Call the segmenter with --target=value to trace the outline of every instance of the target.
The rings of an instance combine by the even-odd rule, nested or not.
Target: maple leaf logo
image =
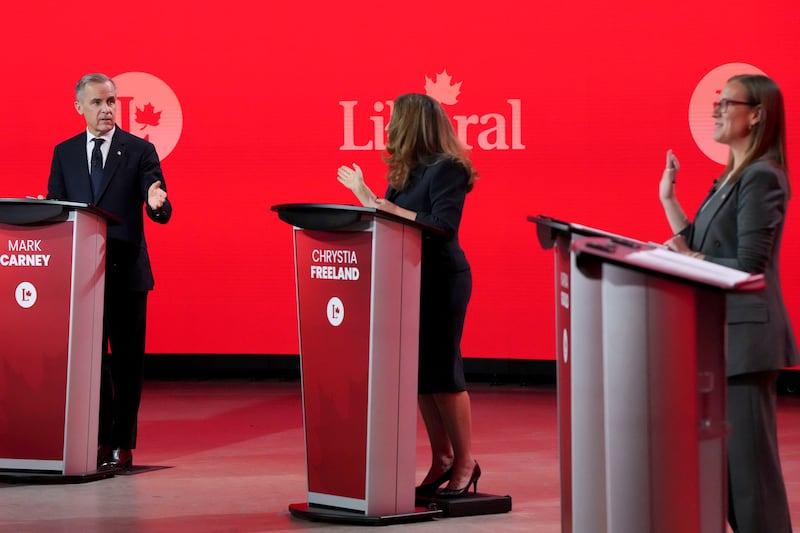
[[[425,91],[427,95],[435,99],[442,104],[452,105],[457,103],[457,98],[460,92],[461,81],[451,85],[452,76],[448,75],[445,68],[442,73],[436,74],[435,81],[430,78],[426,75]]]
[[[159,126],[161,111],[156,112],[152,104],[148,102],[143,109],[136,107],[135,117],[135,121],[140,124],[144,124],[140,130],[145,129],[148,125],[153,126]]]

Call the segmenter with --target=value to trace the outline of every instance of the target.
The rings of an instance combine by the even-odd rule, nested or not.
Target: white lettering
[[[466,149],[470,149],[474,148],[467,142],[467,127],[471,124],[478,124],[479,120],[478,115],[471,115],[468,117],[464,115],[458,115],[453,117],[456,123],[456,133],[458,137],[464,144]]]
[[[479,122],[483,125],[488,124],[490,120],[494,120],[494,126],[480,132],[478,136],[478,144],[482,149],[489,150],[495,149],[502,150],[508,150],[509,146],[506,142],[506,125],[504,116],[496,113],[491,113],[481,117]],[[488,137],[493,133],[496,141],[492,144]]]
[[[376,150],[385,150],[385,145],[384,138],[386,129],[383,116],[379,115],[380,116],[371,116],[370,119],[374,124],[374,141]],[[373,107],[376,112],[382,112],[386,106],[381,102],[376,102]],[[391,104],[391,101],[387,103]]]
[[[467,149],[473,149],[470,140],[476,140],[479,147],[485,150],[523,150],[527,148],[522,142],[521,99],[507,99],[506,103],[510,106],[510,131],[508,113],[494,113],[463,115],[455,115],[451,117],[458,137]],[[356,144],[356,131],[357,123],[364,124],[363,114],[357,121],[356,108],[358,101],[338,101],[343,110],[343,143],[339,150],[385,150],[385,128],[390,118],[393,105],[393,100],[373,102],[373,109],[377,114],[366,117],[372,122],[372,138],[360,144]],[[364,136],[366,128],[362,128],[358,131]],[[510,133],[510,146],[508,142]]]
[[[328,250],[314,249],[312,252],[312,261],[316,263],[335,263],[342,264],[340,263],[357,264],[358,262],[355,250]]]
[[[16,241],[8,240],[8,251],[41,251],[41,240],[30,240],[14,240]]]
[[[360,270],[356,267],[344,267],[326,266],[312,265],[310,268],[310,278],[315,279],[341,280],[354,281],[360,279]]]
[[[0,256],[0,266],[38,267],[48,267],[51,255],[47,254],[4,254]]]
[[[344,115],[344,137],[343,144],[340,148],[340,150],[371,150],[373,147],[373,142],[369,141],[363,145],[355,145],[355,138],[354,109],[358,102],[356,101],[340,101],[339,104],[343,107]]]
[[[512,149],[517,150],[526,149],[525,145],[522,144],[521,139],[522,130],[521,125],[521,99],[510,99],[506,101],[510,104],[512,111],[512,125],[511,129],[512,133]]]

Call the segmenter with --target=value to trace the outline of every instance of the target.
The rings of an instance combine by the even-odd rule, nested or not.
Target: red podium
[[[293,225],[305,438],[308,484],[308,503],[289,505],[292,515],[308,519],[374,525],[425,520],[442,513],[415,507],[418,342],[421,245],[424,231],[439,231],[371,208],[320,204],[288,204],[272,206],[281,220]]]
[[[0,324],[0,476],[33,476],[70,481],[85,481],[109,475],[96,472],[96,465],[103,306],[106,227],[108,215],[86,204],[32,199],[0,199],[0,295],[0,312],[3,318]]]
[[[727,495],[725,391],[725,291],[763,289],[764,278],[674,253],[655,245],[544,217],[529,217],[537,226],[541,246],[556,249],[556,309],[559,431],[562,486],[562,532],[725,532]]]

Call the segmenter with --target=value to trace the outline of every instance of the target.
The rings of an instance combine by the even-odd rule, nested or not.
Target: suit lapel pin
[[[121,156],[121,151],[117,151],[117,156]]]

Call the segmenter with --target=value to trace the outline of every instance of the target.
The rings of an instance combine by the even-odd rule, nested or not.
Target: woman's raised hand
[[[349,189],[355,192],[364,184],[363,172],[359,166],[354,162],[352,168],[345,165],[341,166],[337,172],[337,180]]]
[[[674,198],[675,192],[676,175],[680,167],[678,160],[670,148],[666,153],[666,158],[665,167],[659,185],[659,196],[661,200],[668,200]]]

